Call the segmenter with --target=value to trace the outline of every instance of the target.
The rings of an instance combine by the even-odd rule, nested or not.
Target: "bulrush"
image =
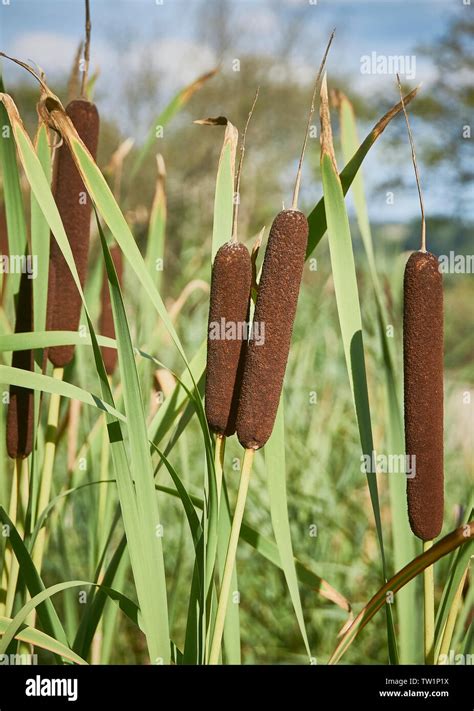
[[[246,356],[237,421],[237,433],[240,443],[247,449],[258,449],[266,443],[272,432],[278,407],[288,356],[305,258],[308,234],[308,223],[306,217],[297,209],[281,211],[276,217],[271,228],[263,264],[254,316],[254,329],[259,328],[262,339],[250,339]]]
[[[416,251],[408,258],[404,278],[404,307],[403,330],[404,354],[404,397],[406,453],[415,459],[416,473],[414,477],[407,480],[407,496],[410,525],[414,534],[426,542],[439,536],[443,522],[444,492],[443,435],[443,292],[442,279],[437,258],[429,252]]]
[[[248,325],[252,280],[252,262],[248,249],[238,241],[238,213],[240,201],[240,185],[247,132],[259,94],[258,88],[244,128],[237,172],[235,193],[237,198],[234,202],[231,239],[220,247],[215,256],[212,268],[210,303],[208,326],[206,378],[205,395],[205,411],[210,430],[217,435],[216,448],[219,456],[224,456],[220,450],[225,437],[233,435],[236,429],[236,420],[247,341],[249,336]]]
[[[86,279],[90,236],[91,202],[68,147],[64,141],[58,151],[53,182],[53,192],[69,242],[82,287]],[[79,325],[82,301],[69,268],[55,239],[51,239],[48,299],[48,326],[50,330],[76,331]],[[95,105],[83,98],[69,102],[66,112],[81,138],[95,160],[97,151],[99,128],[99,115]],[[64,367],[70,363],[74,354],[74,345],[52,346],[48,351],[48,357],[55,367]]]
[[[218,435],[228,437],[235,433],[238,399],[240,391],[245,352],[252,273],[251,257],[248,250],[243,244],[231,240],[220,247],[215,257],[212,272],[208,331],[205,406],[206,415],[210,429]]]
[[[248,342],[237,414],[236,429],[238,438],[245,450],[220,592],[212,641],[209,656],[209,664],[214,665],[218,662],[232,577],[251,474],[254,452],[266,443],[272,432],[278,408],[288,356],[305,258],[309,228],[306,217],[297,209],[303,162],[311,121],[314,111],[316,94],[334,33],[332,32],[316,78],[296,178],[291,209],[282,211],[276,216],[271,228],[262,268],[252,326],[252,334],[259,333],[259,338],[250,338]]]
[[[11,384],[10,391],[10,398],[8,407],[6,429],[8,455],[14,459],[26,458],[32,452],[33,442],[33,415],[34,405],[33,390]],[[33,332],[32,281],[25,272],[21,278],[17,304],[15,333]],[[32,349],[22,351],[14,351],[12,357],[12,366],[23,370],[34,371],[34,359]]]

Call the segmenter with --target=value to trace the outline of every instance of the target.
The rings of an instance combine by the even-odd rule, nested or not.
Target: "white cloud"
[[[149,63],[160,72],[168,88],[174,89],[190,82],[199,75],[215,67],[217,63],[217,59],[212,49],[207,45],[176,38],[169,38],[146,44],[140,43],[130,48],[128,55],[132,60],[137,62],[137,66],[142,66],[142,61],[145,57]]]
[[[267,35],[278,32],[279,26],[278,20],[274,12],[267,8],[252,7],[250,14],[248,11],[239,15],[236,30],[245,32],[247,34]]]
[[[63,34],[45,31],[21,33],[14,41],[10,49],[10,55],[27,62],[34,62],[45,71],[47,76],[56,76],[70,70],[78,45],[78,41],[71,37]],[[96,40],[94,44],[93,69],[97,67],[103,68],[113,60],[113,50],[103,42]]]

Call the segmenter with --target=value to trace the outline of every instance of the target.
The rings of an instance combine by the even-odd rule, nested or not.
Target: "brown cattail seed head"
[[[443,429],[443,298],[442,279],[437,258],[431,253],[418,251],[413,253],[408,260],[405,270],[404,283],[404,318],[403,325],[404,347],[404,397],[406,453],[414,458],[415,476],[407,480],[408,513],[412,532],[423,540],[431,540],[440,534],[443,522],[444,494]]]
[[[91,214],[91,202],[66,142],[58,149],[53,186],[54,196],[64,225],[79,276],[81,286],[84,286],[87,272]],[[68,266],[56,241],[52,237],[50,253],[50,283],[48,293],[48,327],[53,330],[74,331],[78,329],[82,304],[81,298]],[[99,125],[99,118],[96,106],[90,102],[82,99],[75,100],[68,104],[66,111],[81,138],[95,160],[97,152]],[[72,360],[74,353],[74,345],[51,347],[48,352],[49,360],[57,367],[64,367]]]
[[[252,271],[250,254],[245,246],[238,242],[231,241],[224,244],[218,251],[215,257],[212,272],[208,331],[205,406],[206,415],[210,429],[221,436],[231,436],[235,431],[238,399],[242,375],[246,341],[246,325],[248,321]]]
[[[278,407],[289,351],[293,326],[303,270],[308,236],[308,223],[306,217],[298,210],[284,210],[278,214],[272,225],[264,260],[254,315],[254,336],[249,342],[246,358],[237,421],[237,433],[240,443],[246,448],[258,449],[263,446],[271,435]]]
[[[34,405],[33,390],[13,385],[10,388],[10,399],[8,407],[6,428],[7,446],[8,455],[12,458],[25,458],[31,453],[33,445],[33,417]],[[17,304],[17,309],[15,333],[33,332],[32,281],[25,272],[21,278]],[[33,350],[13,351],[12,362],[13,367],[29,371],[34,371]]]
[[[101,294],[101,311],[99,324],[99,328],[101,335],[111,338],[115,338],[115,332],[112,307],[106,269],[104,264],[103,280]],[[102,353],[105,369],[108,374],[112,375],[115,369],[118,355],[117,350],[113,348],[103,347]],[[122,284],[123,274],[123,262],[122,253],[118,245],[114,245],[110,251],[111,256],[116,270],[119,284]]]

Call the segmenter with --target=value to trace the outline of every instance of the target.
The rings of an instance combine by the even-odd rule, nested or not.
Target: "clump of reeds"
[[[254,451],[265,444],[272,432],[278,408],[289,351],[292,332],[305,258],[309,228],[306,217],[297,209],[303,162],[311,120],[314,112],[316,94],[334,33],[330,38],[315,82],[307,124],[297,172],[291,209],[280,212],[276,217],[271,228],[258,289],[252,328],[259,327],[259,339],[249,339],[246,353],[237,413],[236,429],[239,440],[245,449],[239,486],[225,562],[213,636],[209,657],[209,664],[217,664],[223,632],[232,576],[250,480]]]

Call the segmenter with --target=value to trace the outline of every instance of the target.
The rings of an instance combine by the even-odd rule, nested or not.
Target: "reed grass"
[[[393,553],[384,535],[388,517],[379,503],[376,477],[368,476],[369,491],[353,465],[360,446],[363,452],[373,449],[372,424],[387,403],[385,395],[367,390],[380,366],[380,334],[366,326],[381,313],[373,299],[363,299],[366,274],[374,277],[384,258],[369,251],[369,273],[356,261],[343,199],[370,148],[403,105],[393,107],[369,134],[339,176],[333,156],[325,150],[321,161],[324,197],[305,220],[302,212],[287,211],[277,218],[264,260],[254,318],[260,318],[267,292],[266,316],[281,331],[276,354],[279,366],[269,377],[268,389],[257,376],[251,389],[266,407],[253,421],[249,438],[239,431],[246,448],[236,492],[238,445],[234,438],[212,437],[204,403],[206,357],[204,300],[184,304],[174,322],[163,300],[163,282],[152,269],[152,260],[168,251],[173,240],[164,241],[165,201],[162,169],[150,226],[145,260],[119,204],[123,190],[111,190],[94,157],[61,104],[42,79],[39,116],[59,132],[95,211],[101,251],[84,282],[49,183],[47,130],[41,122],[34,146],[26,133],[12,98],[0,93],[2,117],[12,128],[10,143],[0,146],[9,249],[26,246],[26,222],[18,169],[23,170],[30,187],[34,244],[43,244],[50,232],[69,272],[87,321],[88,335],[83,339],[72,325],[56,331],[45,327],[45,301],[36,287],[33,329],[13,334],[6,328],[12,311],[12,285],[4,292],[7,318],[0,336],[0,378],[5,384],[34,390],[37,434],[21,472],[31,471],[24,526],[18,515],[17,487],[9,480],[0,488],[12,493],[9,512],[0,504],[0,520],[12,530],[3,566],[1,592],[7,593],[8,609],[0,620],[0,652],[14,641],[32,643],[46,661],[186,663],[307,662],[312,653],[335,664],[345,653],[349,662],[397,661],[397,629],[386,601],[387,590],[398,591],[436,564],[438,589],[446,579],[435,621],[431,602],[424,606],[430,617],[428,650],[432,660],[454,640],[453,631],[466,614],[463,590],[473,529],[466,510],[464,525],[388,576],[385,557]],[[227,122],[216,182],[212,252],[214,257],[233,233],[236,136]],[[76,354],[65,378],[4,363],[10,352],[72,346]],[[83,402],[68,482],[63,481],[66,444],[58,418],[68,416],[70,399]],[[323,237],[328,225],[330,258],[316,275],[307,274],[295,314],[304,262]],[[149,371],[165,367],[175,384],[148,418],[152,387]],[[186,89],[161,114],[171,119],[200,85],[199,80]],[[109,295],[107,325],[91,306],[100,295],[105,264],[104,296]],[[317,380],[318,405],[308,417],[306,384]],[[7,579],[6,572],[16,560],[27,590]],[[88,602],[79,616],[72,601],[78,589],[88,589]],[[351,610],[364,586],[369,602],[355,620]],[[184,279],[206,277],[207,264],[195,275],[195,263],[182,265]],[[147,141],[133,159],[133,169],[138,171],[153,144]],[[122,254],[128,282],[123,283],[112,254]],[[41,566],[46,541],[49,547],[48,566]],[[35,626],[21,626],[36,609]],[[118,356],[108,368],[105,348]],[[275,293],[275,284],[286,287],[280,302]],[[265,445],[265,457],[254,456],[254,448]],[[243,542],[238,572],[235,563],[239,542]],[[384,625],[375,615],[383,607],[387,615]],[[372,633],[359,638],[359,631],[369,623]],[[401,284],[391,273],[391,287],[395,293]],[[459,490],[447,493],[451,502],[460,500]],[[287,396],[284,407],[281,395],[283,374]],[[318,535],[312,538],[306,532],[317,523]],[[284,246],[287,258],[282,265],[277,258]],[[4,417],[0,433],[6,443]],[[134,173],[124,170],[124,183]]]

